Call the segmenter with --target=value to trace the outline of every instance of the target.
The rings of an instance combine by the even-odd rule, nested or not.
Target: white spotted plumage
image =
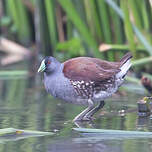
[[[90,98],[93,94],[94,90],[93,89],[94,82],[91,81],[87,82],[86,82],[82,80],[83,81],[78,81],[70,80],[70,81],[78,95],[81,96],[85,97],[86,98]]]

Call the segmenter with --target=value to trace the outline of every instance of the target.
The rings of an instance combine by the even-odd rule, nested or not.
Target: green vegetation
[[[82,1],[72,0],[36,0],[38,1],[30,0],[6,0],[4,4],[2,0],[1,23],[1,36],[4,36],[25,46],[32,49],[33,44],[36,44],[38,52],[45,55],[53,55],[63,58],[68,58],[76,56],[83,56],[81,55],[93,56],[107,59],[113,61],[121,57],[124,53],[124,49],[132,52],[135,60],[152,55],[152,48],[151,44],[152,40],[151,31],[151,18],[152,14],[150,1],[141,0],[140,2],[137,0],[121,0],[86,0]],[[99,46],[105,44],[115,47],[111,47],[105,52],[99,52]]]
[[[121,135],[124,136],[129,136],[133,138],[139,138],[144,137],[144,138],[148,136],[152,136],[152,133],[150,132],[135,131],[131,131],[117,130],[111,130],[99,129],[83,128],[74,128],[72,129],[81,133],[90,133],[91,136],[91,133],[95,135],[96,136],[103,135],[101,136],[106,135],[116,135],[120,137]]]

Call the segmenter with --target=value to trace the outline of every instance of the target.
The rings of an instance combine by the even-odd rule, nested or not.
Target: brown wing
[[[82,81],[80,80],[87,81],[94,81],[96,82],[106,80],[110,78],[114,75],[120,71],[119,68],[120,65],[119,62],[112,62],[104,61],[99,59],[86,57],[77,57],[79,58],[74,58],[67,61],[63,63],[64,65],[63,74],[64,72],[65,77],[66,77],[72,80],[77,80]]]

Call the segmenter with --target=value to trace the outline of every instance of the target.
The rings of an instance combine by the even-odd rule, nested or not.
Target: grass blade
[[[129,8],[128,5],[127,1],[121,1],[122,11],[123,9],[124,15],[124,24],[126,36],[129,43],[130,50],[133,52],[133,55],[136,59],[136,52],[135,49],[136,51],[136,46],[134,40],[134,35],[132,27],[130,20]]]
[[[110,7],[109,6],[110,10],[110,16],[112,16],[111,20],[112,20],[114,28],[114,32],[113,30],[114,34],[115,35],[116,35],[115,39],[112,41],[115,41],[115,43],[119,44],[123,43],[124,39],[124,33],[123,35],[124,32],[122,27],[122,23],[120,18],[114,10]],[[119,3],[119,0],[116,0],[117,3]],[[121,54],[123,55],[122,52]]]
[[[84,4],[86,12],[87,22],[92,32],[92,35],[97,38],[97,41],[100,42],[102,38],[102,34],[100,25],[99,21],[99,17],[97,11],[96,11],[97,9],[95,3],[95,1],[89,0],[84,0]],[[93,11],[90,11],[91,10]]]
[[[78,14],[71,0],[58,0],[58,1],[62,7],[65,11],[68,17],[72,22],[78,30],[83,37],[86,42],[88,45],[89,46],[93,49],[94,49],[94,52],[93,52],[95,56],[99,56],[97,57],[101,56],[101,55],[98,50],[98,46],[96,41],[91,34],[89,30],[83,21]]]
[[[148,3],[143,0],[141,0],[141,9],[142,13],[141,11],[143,20],[144,28],[148,31],[150,27],[150,25],[148,17],[148,12],[150,11],[147,11],[146,7],[146,3]]]
[[[111,35],[112,31],[111,33],[110,20],[108,14],[108,10],[105,2],[103,1],[105,0],[99,0],[97,1],[98,7],[100,18],[101,23],[103,31],[103,36],[104,36],[103,38],[105,43],[112,43],[112,33]],[[113,61],[114,59],[114,53],[110,51],[106,53],[108,57],[108,60]]]
[[[147,136],[151,136],[152,139],[152,132],[148,132],[136,131],[132,131],[118,130],[111,130],[101,129],[97,129],[83,128],[73,128],[73,130],[83,133],[99,133],[101,136],[101,134],[114,135],[127,135],[138,136],[143,135]]]
[[[130,49],[129,46],[130,45],[118,44],[101,44],[99,47],[99,51],[104,52],[104,51],[113,50],[127,51]],[[145,48],[141,46],[137,46],[136,49],[136,50],[141,51],[143,51],[144,53],[145,49]]]
[[[12,18],[15,25],[17,29],[18,33],[18,37],[20,41],[25,43],[29,43],[31,38],[31,31],[28,18],[26,10],[24,6],[20,0],[7,0],[6,2],[7,12]]]
[[[131,9],[132,15],[133,15],[133,19],[134,19],[136,27],[141,30],[142,28],[142,22],[141,24],[142,20],[142,17],[141,19],[140,13],[137,6],[138,2],[136,0],[132,1],[133,0],[128,0],[128,3]],[[125,2],[127,2],[126,0]]]
[[[134,24],[132,24],[133,28],[134,31],[136,35],[140,41],[144,46],[149,54],[152,56],[152,47],[146,39]],[[121,9],[117,6],[113,0],[106,0],[104,1],[108,3],[107,4],[111,6],[124,21],[124,15]]]
[[[152,62],[152,56],[148,57],[146,57],[141,59],[135,60],[132,62],[132,66],[138,66],[146,64]]]
[[[53,50],[57,49],[56,48],[57,40],[57,31],[56,27],[55,12],[55,5],[54,0],[45,0],[44,3],[45,3],[46,13],[48,24],[49,33],[50,37]]]
[[[103,29],[104,39],[106,43],[111,43],[112,42],[111,37],[111,30],[109,21],[108,14],[104,0],[97,0],[98,8],[100,17],[101,23]]]
[[[0,129],[0,143],[4,143],[10,141],[15,141],[23,139],[32,137],[47,136],[54,135],[54,133],[52,132],[44,132],[38,131],[24,130],[12,128],[7,128],[3,129]]]

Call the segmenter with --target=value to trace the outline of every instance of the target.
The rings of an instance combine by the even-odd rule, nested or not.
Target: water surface
[[[39,76],[36,81],[30,78],[10,79],[0,79],[0,86],[0,128],[8,128],[12,127],[14,128],[30,130],[49,131],[54,131],[56,134],[52,136],[28,138],[19,140],[12,139],[8,141],[0,141],[0,151],[5,152],[13,151],[18,152],[24,151],[33,152],[127,152],[131,151],[136,152],[145,152],[152,151],[152,139],[147,137],[148,138],[143,138],[129,137],[125,138],[117,136],[112,137],[104,135],[105,136],[90,136],[78,133],[71,129],[78,126],[90,128],[110,129],[119,130],[133,130],[152,131],[152,121],[149,117],[147,118],[138,118],[136,109],[138,108],[136,103],[143,95],[132,93],[128,93],[127,96],[120,96],[116,95],[106,100],[106,104],[104,108],[99,112],[95,116],[96,120],[92,122],[85,122],[76,125],[71,120],[85,108],[80,106],[65,103],[65,102],[55,99],[47,94],[44,89],[43,85]]]

